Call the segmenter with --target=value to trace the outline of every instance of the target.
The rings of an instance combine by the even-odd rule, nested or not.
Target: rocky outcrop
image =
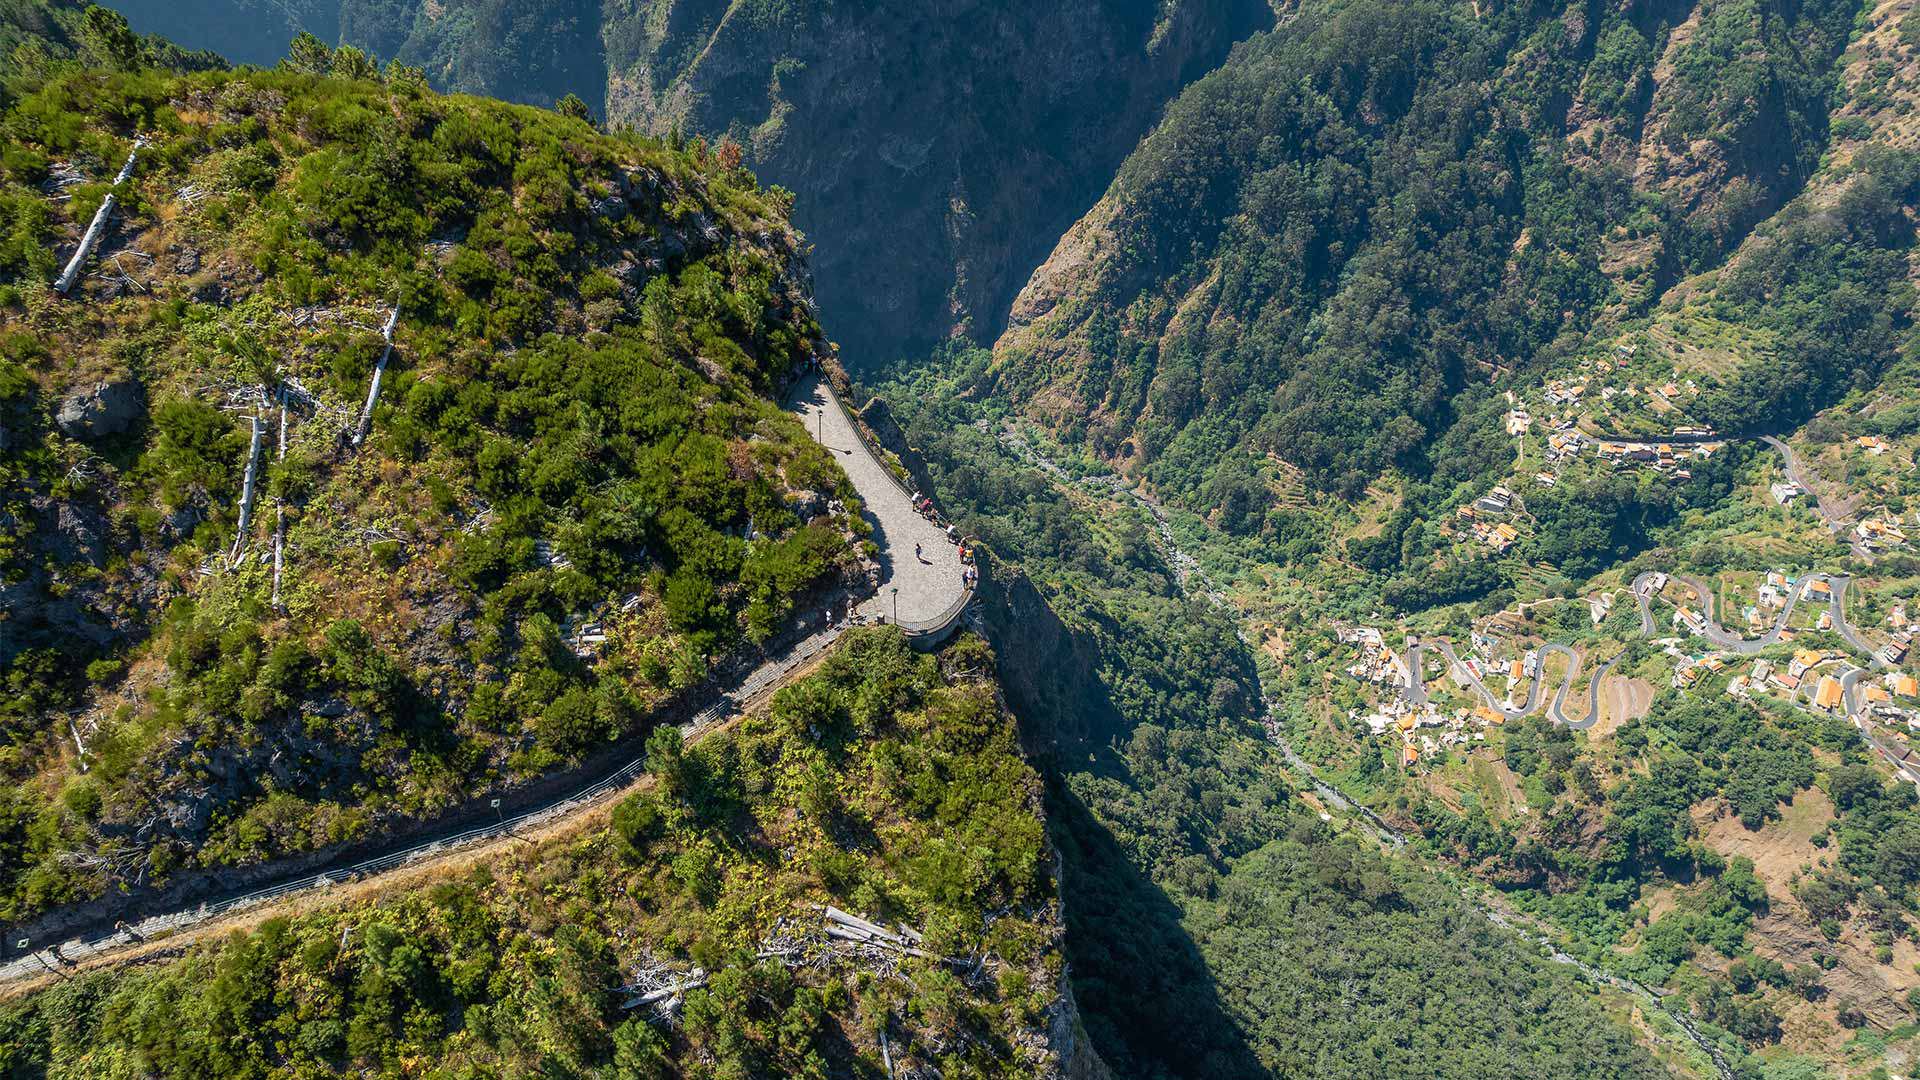
[[[1048,1014],[1048,1044],[1058,1064],[1058,1076],[1065,1080],[1111,1080],[1113,1073],[1094,1047],[1085,1027],[1072,991],[1070,977],[1063,972],[1060,982],[1061,993]]]
[[[145,411],[144,387],[136,377],[126,376],[107,381],[101,381],[73,391],[61,400],[55,419],[59,430],[69,437],[88,441],[107,438],[124,433]]]

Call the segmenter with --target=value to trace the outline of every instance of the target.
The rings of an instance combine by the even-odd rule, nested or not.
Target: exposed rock
[[[595,216],[610,222],[617,222],[626,218],[631,211],[626,199],[610,196],[596,201],[592,205],[592,210]]]
[[[217,277],[209,277],[195,284],[192,290],[192,297],[199,302],[224,306],[228,301],[230,292],[225,282]]]
[[[125,432],[145,410],[145,391],[138,379],[128,376],[108,382],[99,382],[88,388],[77,390],[63,398],[56,415],[56,423],[60,430],[69,437],[86,440],[110,437]]]
[[[83,561],[96,566],[103,565],[105,558],[105,548],[96,526],[104,523],[88,519],[98,517],[65,500],[57,505],[56,520],[52,535],[55,541],[66,555],[65,562]]]
[[[803,523],[809,522],[827,513],[828,497],[823,493],[812,491],[802,491],[793,495],[791,505],[793,511]]]

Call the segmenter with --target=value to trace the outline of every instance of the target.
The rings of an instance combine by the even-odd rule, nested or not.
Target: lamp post
[[[898,586],[892,586],[891,592],[893,620],[896,625],[899,623],[898,614]]]

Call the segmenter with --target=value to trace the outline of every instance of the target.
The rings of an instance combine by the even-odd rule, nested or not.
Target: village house
[[[1804,495],[1804,490],[1797,484],[1790,481],[1776,481],[1769,486],[1769,494],[1778,505],[1787,506],[1794,500]]]
[[[1473,505],[1477,510],[1494,514],[1506,513],[1510,509],[1513,497],[1513,493],[1503,486],[1496,486],[1486,494],[1477,499]]]
[[[1509,435],[1520,436],[1527,433],[1533,422],[1531,415],[1525,410],[1515,408],[1506,414],[1506,430]]]
[[[1588,599],[1592,624],[1599,625],[1610,615],[1613,608],[1613,594],[1609,592],[1599,594]]]
[[[1910,639],[1902,635],[1895,635],[1880,651],[1879,655],[1887,664],[1897,665],[1903,661],[1909,649]]]
[[[1906,535],[1896,519],[1892,517],[1864,518],[1856,524],[1855,531],[1857,537],[1870,546],[1876,545],[1886,547],[1901,546],[1907,543]]]
[[[1857,446],[1871,455],[1878,456],[1886,453],[1889,447],[1880,437],[1871,435],[1862,435],[1855,440]]]
[[[1813,702],[1816,708],[1830,712],[1836,711],[1843,704],[1844,694],[1840,681],[1831,675],[1823,675],[1816,686]]]
[[[1673,617],[1673,625],[1684,628],[1695,635],[1703,634],[1705,629],[1705,620],[1702,614],[1684,606],[1676,607]]]
[[[1824,659],[1823,655],[1815,650],[1807,649],[1800,649],[1793,654],[1788,667],[1788,674],[1796,678],[1801,677],[1810,669],[1819,665]]]

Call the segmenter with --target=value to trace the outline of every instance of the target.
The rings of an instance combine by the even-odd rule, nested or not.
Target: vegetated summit
[[[572,764],[672,713],[722,658],[787,632],[796,598],[832,589],[856,561],[844,474],[772,400],[790,372],[829,351],[811,310],[788,200],[707,146],[604,134],[574,116],[427,90],[417,71],[322,49],[275,69],[174,71],[178,52],[138,38],[107,11],[44,10],[51,34],[14,53],[4,97],[0,261],[0,772],[0,917],[10,920],[121,888],[365,840],[395,825]],[[97,258],[67,297],[47,285],[108,193],[120,204]],[[111,184],[131,153],[132,179]]]

